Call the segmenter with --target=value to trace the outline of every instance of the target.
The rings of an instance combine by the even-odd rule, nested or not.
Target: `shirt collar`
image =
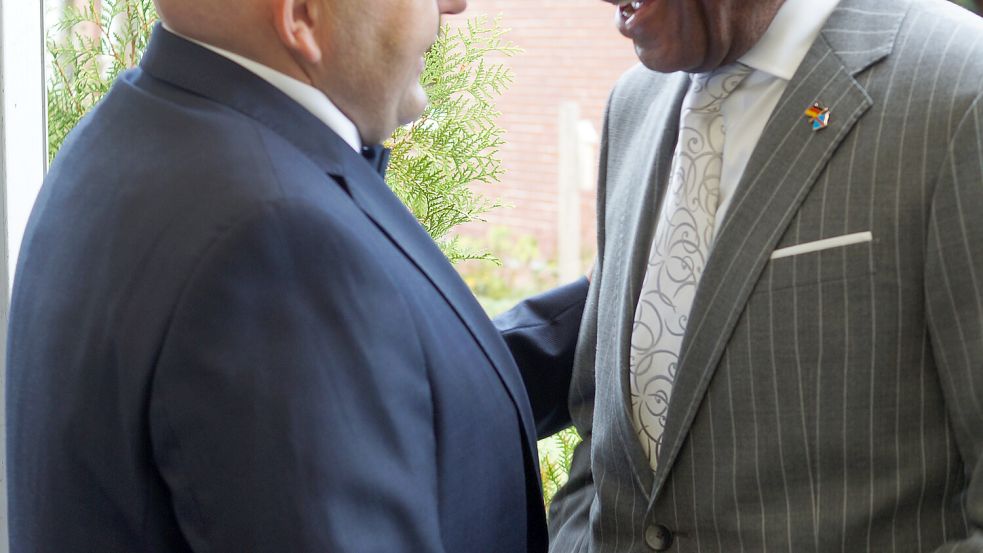
[[[240,65],[266,81],[309,111],[337,134],[357,152],[361,151],[362,143],[358,130],[354,123],[338,109],[336,105],[321,91],[309,85],[246,57],[188,37],[176,32],[165,24],[161,24],[165,30],[218,54]]]
[[[841,0],[785,0],[766,32],[753,48],[740,58],[740,62],[756,70],[767,73],[788,81],[793,77],[812,45],[817,39],[826,21],[838,5]]]

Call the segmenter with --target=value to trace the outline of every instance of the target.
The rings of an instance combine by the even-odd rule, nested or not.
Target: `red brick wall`
[[[448,20],[453,22],[483,14],[493,17],[501,14],[504,27],[511,29],[507,37],[525,52],[503,61],[513,69],[515,82],[498,103],[502,115],[498,123],[506,130],[506,143],[500,152],[506,173],[500,184],[480,189],[484,194],[501,199],[514,207],[496,210],[487,215],[488,224],[507,226],[522,234],[534,234],[545,256],[554,257],[557,237],[558,141],[557,130],[558,106],[565,101],[579,102],[582,118],[590,120],[600,133],[604,108],[610,89],[620,74],[637,62],[630,42],[619,34],[614,26],[614,7],[599,0],[470,0],[467,12]],[[594,249],[594,189],[582,194],[583,243],[588,255]],[[473,225],[463,230],[467,234],[484,234],[487,225]]]

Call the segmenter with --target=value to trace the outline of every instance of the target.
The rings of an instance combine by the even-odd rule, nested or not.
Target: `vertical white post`
[[[559,160],[557,205],[558,205],[557,249],[558,271],[561,282],[576,279],[581,273],[580,267],[581,245],[580,182],[581,156],[578,126],[580,115],[579,106],[574,102],[563,102],[559,106],[558,135],[558,154]]]
[[[0,64],[3,125],[0,136],[2,146],[3,168],[2,179],[6,196],[7,244],[8,266],[12,277],[27,220],[41,185],[46,168],[47,155],[44,56],[43,9],[41,0],[0,0],[0,24],[2,29],[0,45]]]
[[[4,400],[6,346],[9,294],[18,253],[29,213],[40,188],[46,166],[46,143],[43,8],[41,0],[0,0],[0,234],[0,339],[0,446],[0,553],[8,552],[6,461],[6,418]]]
[[[585,119],[578,123],[578,140],[580,169],[579,170],[579,184],[581,192],[591,192],[595,190],[597,182],[598,160],[598,150],[600,138],[594,123]]]
[[[579,106],[574,102],[564,102],[559,107],[559,167],[557,248],[558,270],[561,281],[569,281],[580,277],[585,269],[582,263],[582,236],[581,193],[594,189],[596,177],[598,134],[592,123],[587,120],[581,120]]]

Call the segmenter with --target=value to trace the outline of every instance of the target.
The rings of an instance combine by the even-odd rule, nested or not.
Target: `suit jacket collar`
[[[765,129],[739,185],[733,203],[721,227],[698,289],[680,356],[680,363],[668,413],[659,468],[653,477],[649,498],[654,503],[679,453],[728,342],[764,267],[799,207],[837,148],[874,102],[854,77],[892,52],[902,22],[908,10],[910,0],[844,0],[832,15],[794,76]],[[817,100],[830,108],[834,118],[827,129],[814,133],[804,119],[804,110]],[[643,472],[648,467],[635,467]]]
[[[214,52],[168,32],[159,25],[154,29],[150,43],[140,64],[141,69],[151,76],[236,110],[259,122],[287,140],[328,174],[340,174],[351,167],[364,162],[359,154],[320,120],[277,88],[243,67]]]
[[[251,59],[207,43],[180,34],[162,22],[160,26],[166,31],[227,58],[247,69],[280,90],[320,119],[356,150],[363,146],[356,126],[332,101],[328,96],[311,85],[300,81]]]
[[[269,83],[237,64],[209,50],[167,32],[158,25],[141,64],[141,69],[151,76],[236,110],[260,123],[288,141],[346,190],[356,205],[399,250],[429,279],[469,330],[491,363],[512,399],[521,418],[528,450],[534,452],[536,434],[527,397],[517,369],[505,344],[470,291],[422,227],[386,185],[379,172],[388,163],[388,152],[380,148],[368,148],[375,157],[369,161],[353,149],[323,122]]]

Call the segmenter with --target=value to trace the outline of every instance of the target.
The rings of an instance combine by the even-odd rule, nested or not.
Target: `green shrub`
[[[543,492],[545,503],[548,508],[558,490],[566,483],[570,470],[575,449],[582,441],[580,436],[574,428],[569,428],[539,442],[539,450],[543,487]]]
[[[52,57],[51,71],[47,94],[48,148],[49,158],[53,159],[67,135],[85,114],[93,108],[109,90],[119,73],[136,66],[147,46],[157,16],[152,0],[102,0],[100,4],[91,0],[79,6],[68,4],[53,28],[55,32],[47,38],[47,48]]]
[[[503,130],[494,122],[499,115],[493,102],[512,82],[512,73],[505,65],[485,62],[490,54],[512,56],[519,51],[503,39],[504,32],[499,19],[489,22],[485,17],[468,21],[466,28],[453,29],[445,26],[428,55],[422,79],[430,100],[429,106],[421,118],[410,125],[397,129],[387,145],[393,150],[387,180],[391,188],[410,209],[452,262],[467,260],[495,261],[493,255],[469,247],[457,237],[448,235],[452,229],[462,224],[478,220],[482,214],[500,205],[475,193],[472,186],[498,183],[503,173],[497,150],[503,143]]]

